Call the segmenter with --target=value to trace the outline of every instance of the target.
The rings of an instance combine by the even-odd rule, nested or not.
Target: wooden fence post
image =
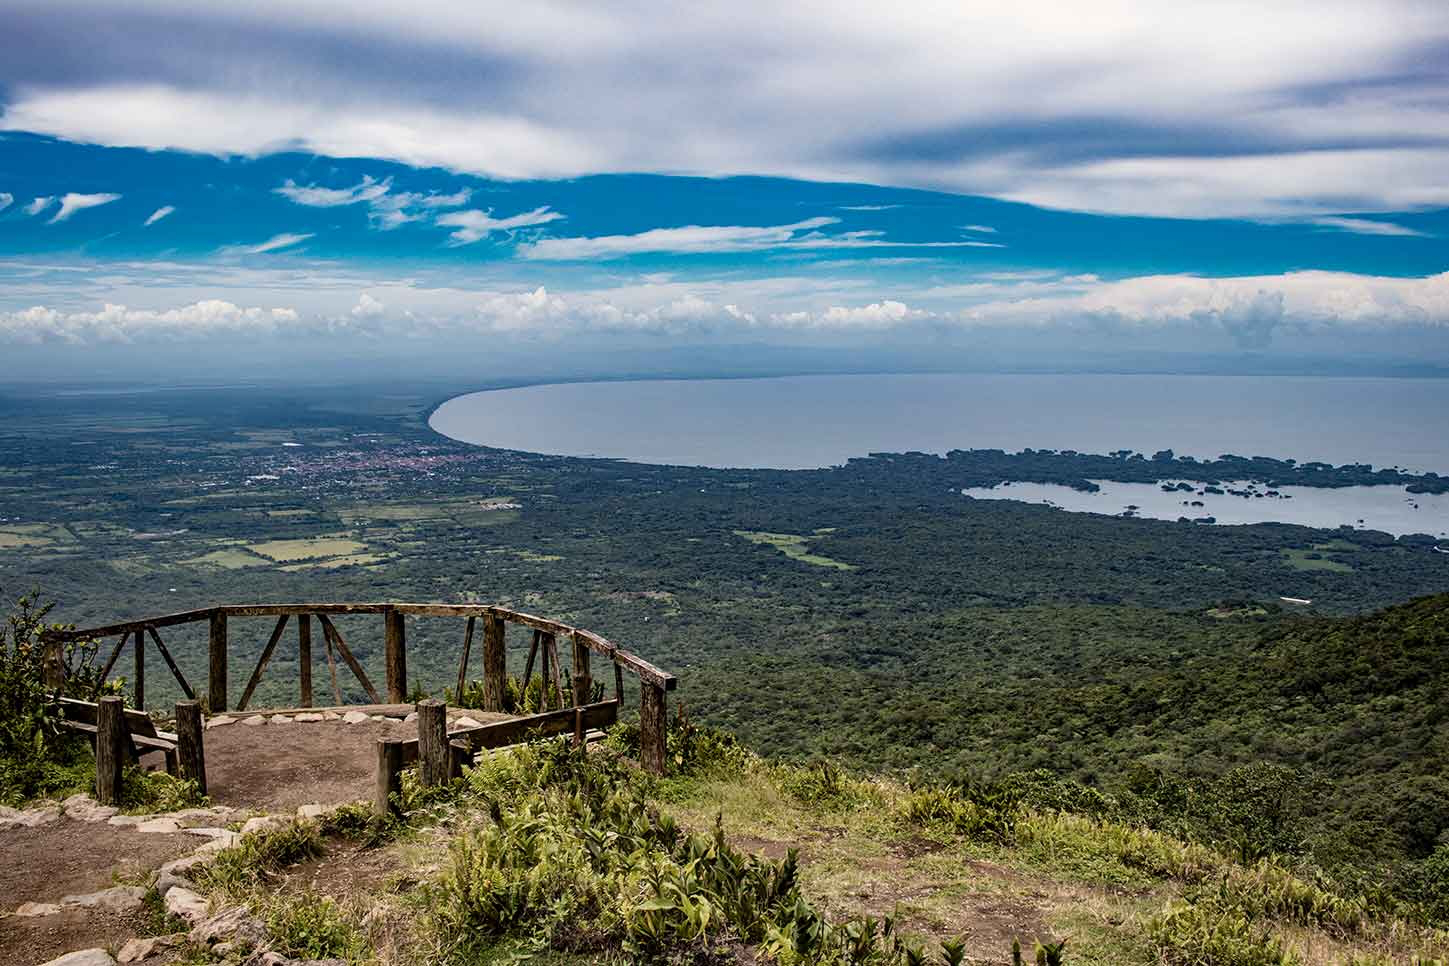
[[[490,611],[485,615],[483,668],[484,672],[484,711],[503,712],[506,671],[505,624],[501,617]]]
[[[663,687],[641,678],[640,745],[640,761],[645,770],[658,775],[665,774],[667,722],[666,693]]]
[[[390,606],[384,612],[386,679],[388,698],[391,703],[401,703],[407,700],[406,649],[404,615]]]
[[[135,633],[134,642],[134,657],[135,665],[134,688],[135,705],[137,709],[144,712],[146,708],[145,697],[145,653],[144,636],[142,630],[138,629]]]
[[[301,706],[309,708],[313,706],[311,634],[311,615],[302,614],[298,616],[300,698]]]
[[[195,699],[176,703],[176,725],[179,778],[196,781],[200,795],[207,795],[203,738],[203,723],[200,705]]]
[[[65,678],[64,645],[59,639],[52,638],[46,642],[43,672],[46,687],[57,691],[65,686]]]
[[[592,679],[590,669],[590,650],[577,630],[572,634],[573,656],[573,667],[572,676],[574,693],[573,698],[574,706],[582,706],[592,702]]]
[[[419,767],[422,784],[426,787],[441,786],[448,781],[451,771],[451,753],[447,736],[446,704],[429,698],[416,705],[418,736]]]
[[[123,699],[118,696],[105,696],[98,701],[97,729],[95,754],[97,774],[96,799],[101,805],[116,805],[120,803],[122,791],[122,770],[129,757],[126,746],[129,740],[125,720]]]
[[[228,660],[227,615],[220,610],[210,613],[208,707],[211,714],[219,714],[227,709],[227,664]]]
[[[377,757],[376,786],[374,806],[376,814],[383,818],[401,813],[396,798],[401,792],[401,773],[403,765],[403,740],[394,738],[378,738],[377,743]]]

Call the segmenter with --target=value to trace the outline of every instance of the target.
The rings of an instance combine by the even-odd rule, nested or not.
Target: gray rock
[[[41,965],[44,966],[116,966],[116,962],[104,948],[92,948],[68,953]]]
[[[273,725],[282,724],[289,724],[293,723],[293,719],[291,717],[283,715],[273,715],[268,718],[268,723]]]
[[[234,723],[236,719],[226,715],[222,715],[209,719],[207,723],[207,728],[223,727]]]
[[[258,726],[265,725],[267,721],[266,717],[262,715],[252,715],[242,719],[240,723],[245,726]]]
[[[172,888],[182,888],[195,892],[196,886],[192,880],[174,873],[162,871],[158,873],[154,886],[157,893],[163,898]]]
[[[415,723],[418,717],[417,712],[412,712],[402,719],[402,723],[406,725]]]
[[[305,712],[295,715],[293,721],[300,723],[310,723],[321,722],[325,719],[321,713],[309,712]]]
[[[349,724],[358,724],[370,720],[369,716],[362,711],[352,710],[345,713],[342,718],[343,722]]]
[[[159,873],[183,876],[206,864],[208,859],[205,855],[193,854],[164,863],[160,868]]]
[[[17,908],[13,914],[17,917],[28,918],[50,915],[60,911],[60,905],[55,903],[48,903],[26,902]]]
[[[322,714],[322,720],[327,722],[342,720],[344,716],[332,711],[324,711]]]
[[[465,715],[458,718],[453,722],[453,726],[459,728],[472,728],[481,727],[481,723],[470,717]]]
[[[152,816],[145,816],[116,814],[107,820],[107,824],[114,827],[133,827],[148,819]]]
[[[123,914],[136,911],[141,907],[146,890],[140,887],[117,886],[89,894],[71,895],[63,896],[59,903],[62,908],[95,908]]]
[[[250,834],[268,831],[279,827],[283,823],[278,818],[271,816],[260,816],[246,820],[241,829],[241,835],[245,836]]]
[[[112,806],[102,806],[87,794],[78,794],[65,799],[62,803],[63,812],[66,816],[79,821],[92,822],[106,821],[118,813],[118,809]]]
[[[300,806],[297,810],[296,815],[299,820],[312,820],[319,819],[326,814],[327,810],[325,806],[315,803],[310,803]]]
[[[0,813],[0,826],[9,825],[31,828],[51,823],[61,818],[61,807],[57,805],[46,805],[31,809],[22,811],[7,808],[4,813]]]
[[[164,904],[168,914],[177,916],[193,924],[199,923],[206,918],[208,906],[207,900],[193,891],[185,888],[177,887],[170,890],[164,898]]]
[[[234,906],[220,913],[197,922],[189,935],[191,942],[201,945],[210,945],[222,942],[245,942],[255,945],[262,944],[266,934],[264,926],[242,906]]]
[[[122,946],[116,957],[118,963],[123,964],[142,961],[162,950],[179,946],[186,940],[186,934],[179,933],[165,936],[131,939]]]

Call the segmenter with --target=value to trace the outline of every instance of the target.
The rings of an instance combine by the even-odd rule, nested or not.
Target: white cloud
[[[1312,223],[1319,226],[1352,233],[1385,236],[1431,237],[1424,232],[1386,221],[1347,217],[1325,216],[1312,219]]]
[[[372,201],[386,194],[391,186],[391,178],[379,182],[365,175],[360,183],[348,188],[336,189],[313,185],[300,186],[290,179],[282,186],[274,189],[275,193],[283,195],[298,204],[314,207],[336,207]]]
[[[938,242],[903,242],[887,240],[880,231],[859,231],[825,234],[815,230],[840,222],[834,217],[814,217],[796,223],[772,226],[690,226],[651,229],[633,235],[545,238],[520,246],[518,254],[527,260],[574,260],[619,258],[637,254],[666,253],[674,254],[737,253],[787,249],[808,250],[872,248],[927,248],[1004,247],[996,244],[977,241]]]
[[[369,294],[364,292],[360,296],[356,305],[351,309],[349,314],[356,319],[374,318],[382,315],[386,309],[383,303]]]
[[[295,246],[313,237],[315,233],[280,233],[260,243],[251,245],[227,246],[219,250],[219,254],[232,255],[263,254]]]
[[[297,323],[300,315],[291,308],[243,308],[226,300],[208,299],[170,310],[130,309],[123,305],[107,304],[98,312],[66,312],[42,306],[11,312],[0,312],[0,342],[31,344],[58,342],[77,344],[128,343],[153,339],[189,338],[222,335],[271,335],[282,326]]]
[[[98,193],[88,194],[71,192],[62,196],[59,210],[46,224],[54,224],[65,221],[77,212],[111,203],[119,199],[122,195],[113,193]]]
[[[2,211],[9,207],[13,203],[14,199],[13,195],[9,193],[0,192],[0,211]]]
[[[34,216],[40,213],[50,206],[55,200],[54,196],[37,196],[22,209],[29,215]]]
[[[166,205],[155,210],[145,221],[143,227],[148,227],[171,215],[175,211],[175,207],[170,205]]]
[[[315,185],[299,185],[289,179],[284,185],[272,190],[299,204],[312,207],[338,207],[365,203],[369,209],[369,219],[373,226],[387,231],[410,222],[425,220],[434,211],[466,205],[472,195],[472,189],[464,188],[452,193],[430,192],[393,192],[391,178],[380,180],[365,175],[357,185],[344,188],[331,188]]]
[[[523,213],[503,218],[494,218],[491,210],[485,211],[474,209],[449,213],[436,217],[436,223],[441,226],[457,228],[450,235],[451,244],[464,245],[477,242],[491,233],[547,224],[564,218],[563,214],[553,211],[546,205]]]
[[[840,210],[859,211],[866,211],[864,212],[891,210],[902,208],[904,206],[900,204],[862,204],[860,205],[846,205],[838,206]]]
[[[1070,3],[971,4],[740,0],[728,18],[695,4],[648,10],[635,5],[530,4],[526,15],[490,2],[460,10],[451,0],[359,1],[340,18],[335,4],[317,0],[261,0],[225,14],[179,0],[121,0],[93,9],[57,0],[23,6],[14,17],[109,16],[133,29],[96,32],[96,55],[34,76],[9,77],[2,126],[87,141],[232,154],[294,149],[347,157],[376,157],[509,178],[562,177],[595,172],[753,173],[919,186],[1002,196],[1071,208],[1150,214],[1284,216],[1370,211],[1443,204],[1449,148],[1431,133],[1449,129],[1442,79],[1426,66],[1449,38],[1441,4],[1419,0],[1335,0],[1330,17],[1312,0],[1145,5],[1135,0],[1101,0],[1086,23]],[[124,43],[151,50],[143,71],[109,48]],[[258,42],[227,45],[213,40],[238,27]],[[853,82],[863,64],[876,68],[868,90]],[[200,77],[193,67],[204,52],[209,69]]]
[[[974,224],[961,226],[962,230],[967,231],[983,233],[996,233],[997,229],[991,226]]]

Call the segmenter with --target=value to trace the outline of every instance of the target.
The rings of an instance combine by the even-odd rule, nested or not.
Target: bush
[[[1177,966],[1299,966],[1301,960],[1269,932],[1254,925],[1241,911],[1209,901],[1198,903],[1172,903],[1148,924],[1148,933],[1164,962]]]
[[[352,962],[362,957],[366,949],[366,940],[360,928],[333,899],[308,891],[295,895],[273,897],[261,910],[275,949],[288,956],[311,960],[337,958]]]

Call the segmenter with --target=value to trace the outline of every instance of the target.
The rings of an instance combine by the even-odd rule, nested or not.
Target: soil
[[[214,803],[276,812],[293,810],[309,802],[330,805],[370,798],[374,790],[377,739],[383,737],[416,738],[417,726],[390,719],[384,722],[316,722],[249,726],[238,722],[204,732],[208,792]],[[505,720],[509,716],[468,712],[477,721]]]
[[[7,917],[0,920],[0,961],[9,966],[36,966],[50,961],[68,952],[94,947],[108,947],[113,949],[139,934],[140,925],[135,919],[89,909],[64,910],[48,916],[29,918]]]
[[[142,833],[101,823],[86,823],[63,818],[52,823],[32,828],[11,828],[0,830],[0,852],[7,860],[0,864],[0,910],[9,911],[26,902],[56,902],[64,895],[90,893],[116,885],[118,879],[130,883],[170,860],[193,851],[206,841],[194,835]],[[0,963],[10,962],[0,953]]]

